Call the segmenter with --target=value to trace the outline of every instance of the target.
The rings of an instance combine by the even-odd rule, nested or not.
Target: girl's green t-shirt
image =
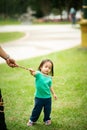
[[[51,93],[50,88],[52,85],[52,77],[50,76],[45,75],[39,71],[37,71],[35,75],[35,87],[36,85],[35,97],[42,98],[50,98],[51,97]]]

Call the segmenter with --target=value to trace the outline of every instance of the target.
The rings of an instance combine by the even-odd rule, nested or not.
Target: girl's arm
[[[33,74],[33,77],[36,73],[36,71],[31,68],[29,68],[29,70],[32,76]]]
[[[55,100],[56,98],[57,100],[57,95],[55,93],[53,89],[53,87],[50,88],[52,94]]]

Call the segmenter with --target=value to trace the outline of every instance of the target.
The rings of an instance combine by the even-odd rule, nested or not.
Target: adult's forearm
[[[5,49],[2,49],[1,45],[0,47],[0,57],[1,57],[6,60],[9,56],[8,55],[4,50]]]

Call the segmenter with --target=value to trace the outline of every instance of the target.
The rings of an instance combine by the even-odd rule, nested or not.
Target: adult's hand
[[[15,60],[11,58],[7,58],[9,59],[6,59],[6,64],[7,62],[8,66],[13,67],[18,67],[18,66],[15,61]]]

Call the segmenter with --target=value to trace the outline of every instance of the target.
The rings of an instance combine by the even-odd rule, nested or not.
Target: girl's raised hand
[[[32,75],[35,75],[35,70],[34,70],[31,68],[28,69]]]

